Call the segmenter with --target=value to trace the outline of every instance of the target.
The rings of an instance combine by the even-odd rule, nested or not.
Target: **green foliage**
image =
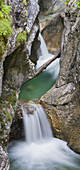
[[[10,11],[10,6],[5,5],[4,2],[5,1],[0,0],[0,56],[2,56],[3,55],[5,50],[7,46],[7,42],[10,35],[11,37],[12,31],[10,21],[9,13]]]
[[[76,7],[80,8],[80,0],[77,0],[75,3],[75,7],[78,6]],[[66,0],[67,1],[63,4],[69,4],[67,3],[71,0]],[[64,1],[64,0],[63,0],[63,1]]]
[[[67,3],[71,0],[67,0],[64,4],[69,4]]]
[[[12,34],[12,30],[10,26],[10,21],[9,23],[8,19],[1,19],[0,22],[0,38],[1,36],[3,40],[4,36],[7,42],[8,36]]]
[[[76,4],[78,7],[79,9],[80,7],[80,0],[77,0]]]
[[[25,42],[26,42],[27,38],[26,31],[25,30],[23,31],[17,35],[16,39],[16,43],[18,43],[18,42],[22,44]]]
[[[6,120],[11,122],[11,116],[9,112],[8,111],[4,111],[5,117],[6,115]]]
[[[23,4],[27,5],[27,1],[25,0],[23,0],[22,4]]]

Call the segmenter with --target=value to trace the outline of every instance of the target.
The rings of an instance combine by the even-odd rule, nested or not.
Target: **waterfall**
[[[11,164],[10,169],[11,170],[80,170],[80,156],[69,149],[66,142],[56,138],[52,136],[52,132],[48,122],[47,118],[43,109],[40,105],[33,104],[35,109],[34,108],[33,114],[29,114],[29,109],[26,109],[25,105],[22,105],[23,118],[25,133],[26,141],[22,140],[18,141],[14,141],[9,144],[8,151],[9,156]]]
[[[8,150],[9,156],[11,163],[11,165],[10,170],[61,170],[80,170],[80,156],[76,154],[71,150],[70,150],[66,142],[61,140],[54,137],[53,138],[52,132],[45,113],[41,105],[35,103],[31,103],[30,107],[26,109],[25,103],[23,103],[21,109],[22,109],[24,126],[25,134],[25,139],[27,140],[18,141],[14,141],[9,145]],[[60,66],[60,60],[59,58],[54,61],[43,71],[37,76],[31,80],[23,84],[21,88],[19,99],[36,99],[41,96],[49,90],[55,83],[59,74]],[[36,69],[37,69],[54,55],[50,54],[49,54],[45,43],[43,38],[40,33],[41,45],[40,47],[41,51],[41,55],[38,61],[37,62]],[[31,111],[33,110],[30,115],[30,110],[29,110],[32,105],[33,107]]]
[[[43,139],[47,139],[52,137],[52,132],[49,124],[45,113],[41,105],[34,104],[35,109],[33,114],[28,114],[26,109],[23,107],[22,106],[23,120],[24,124],[25,136],[27,143],[35,142],[39,141]]]
[[[42,96],[43,95],[55,84],[59,74],[60,68],[60,58],[56,58],[58,59],[55,59],[52,63],[37,76],[27,82],[26,82],[21,86],[19,95],[19,99],[36,99]],[[36,70],[46,62],[54,56],[48,52],[45,42],[41,34],[39,34],[41,41],[41,47],[40,45],[41,52],[41,56],[39,58],[39,60],[38,60],[35,68]]]
[[[48,51],[47,46],[46,48],[46,44],[41,34],[42,33],[39,33],[39,37],[41,41],[40,49],[41,51],[41,57],[45,59],[45,56],[47,58],[49,54]]]
[[[36,69],[37,70],[46,62],[53,57],[54,57],[54,55],[49,53],[45,42],[40,32],[39,35],[41,42],[40,48],[41,52],[41,57],[40,55],[38,62],[37,60]],[[58,58],[52,62],[44,71],[48,74],[49,72],[52,76],[53,75],[53,80],[54,82],[54,78],[55,79],[57,79],[58,75],[59,75],[60,67],[60,58]],[[56,76],[54,76],[55,75],[56,73]],[[57,77],[55,78],[54,77],[55,77]]]

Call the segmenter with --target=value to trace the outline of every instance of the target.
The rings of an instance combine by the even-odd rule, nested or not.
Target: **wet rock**
[[[63,29],[64,27],[63,19],[61,15],[59,14],[56,15],[50,19],[49,19],[47,24],[46,25],[42,30],[42,34],[44,38],[46,44],[49,52],[51,53],[55,53],[59,51],[60,51],[61,42]],[[41,26],[43,23],[44,22],[41,22]]]
[[[15,1],[8,0],[7,2],[11,7],[11,12],[10,14],[12,23],[11,24],[13,31],[12,37],[8,39],[8,45],[4,55],[2,58],[2,60],[0,62],[0,94],[1,96],[1,92],[4,93],[4,94],[9,93],[13,89],[17,90],[18,89],[19,89],[21,85],[31,77],[34,73],[34,65],[29,58],[31,55],[31,50],[32,44],[39,29],[38,25],[38,21],[37,17],[39,12],[39,8],[38,1],[29,0],[27,4],[23,3],[23,0],[19,0]],[[24,41],[18,41],[16,44],[16,40],[19,34],[23,32],[24,30],[26,33],[26,42]],[[36,57],[36,52],[35,54],[35,59]],[[2,92],[2,88],[3,88],[3,92]]]
[[[23,139],[25,138],[24,130],[23,119],[23,111],[22,110],[24,106],[24,109],[26,113],[26,114],[30,115],[28,114],[33,114],[36,109],[34,103],[35,102],[30,102],[27,100],[19,100],[21,101],[17,101],[16,111],[15,114],[11,128],[9,141]]]
[[[13,136],[10,136],[10,140],[14,139],[19,139],[19,137],[24,137],[23,131],[22,116],[20,113],[20,109],[17,109],[16,114],[15,112],[16,100],[14,104],[14,99],[12,99],[13,93],[14,91],[15,93],[15,99],[16,97],[16,93],[23,83],[31,78],[34,73],[34,65],[31,61],[29,57],[31,56],[32,44],[35,38],[38,33],[39,26],[38,25],[38,17],[39,10],[38,1],[36,0],[28,0],[27,4],[21,0],[5,0],[6,4],[10,5],[11,9],[10,13],[11,19],[11,26],[13,31],[12,35],[13,36],[9,38],[6,51],[5,52],[0,61],[0,96],[4,96],[0,98],[0,170],[8,170],[9,168],[9,162],[7,154],[7,147],[9,139],[10,128],[12,123],[12,121],[17,129],[17,130],[13,127],[13,131],[14,130],[16,130],[16,132],[14,131]],[[25,41],[23,40],[22,42],[22,37],[17,42],[18,35],[23,35],[23,31],[25,34]],[[22,128],[22,132],[21,130],[22,135],[17,133]],[[22,127],[21,126],[22,123]],[[16,138],[15,137],[16,134]]]
[[[54,13],[62,11],[65,7],[65,6],[64,2],[66,1],[56,0],[46,0],[42,1],[44,0],[39,0],[39,2],[41,10],[41,14],[44,15],[42,14],[47,15]]]
[[[71,149],[72,149],[76,152],[80,153],[80,94],[80,82],[79,78],[80,72],[80,56],[79,52],[80,46],[80,41],[79,37],[80,31],[80,10],[77,8],[73,8],[73,4],[71,0],[70,2],[66,8],[65,10],[64,25],[64,29],[62,37],[61,50],[61,65],[60,74],[56,84],[50,91],[41,98],[41,100],[47,113],[52,121],[51,121],[53,129],[53,131],[55,135],[56,136],[66,140]]]

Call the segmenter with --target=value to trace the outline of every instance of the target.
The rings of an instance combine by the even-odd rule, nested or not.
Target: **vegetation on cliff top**
[[[78,0],[74,3],[76,8],[76,5],[79,9],[80,7],[80,0]],[[67,3],[71,0],[66,0],[65,4],[69,4]],[[63,1],[64,1],[65,0],[63,0]]]
[[[10,6],[5,5],[5,4],[3,0],[0,0],[0,58],[4,53],[5,49],[6,49],[9,36],[11,36],[12,33],[11,22],[9,14],[10,10]]]

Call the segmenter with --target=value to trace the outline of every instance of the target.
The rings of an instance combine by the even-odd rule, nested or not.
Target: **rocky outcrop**
[[[36,0],[35,2],[31,0],[26,4],[23,0],[11,1],[9,0],[7,4],[11,6],[11,12],[10,14],[12,22],[11,25],[12,25],[13,33],[11,38],[9,38],[8,45],[3,57],[2,56],[2,60],[0,62],[0,94],[3,93],[5,94],[6,92],[10,92],[11,89],[13,89],[17,90],[21,85],[22,84],[30,78],[34,73],[33,65],[29,58],[30,54],[31,56],[31,51],[32,43],[34,40],[39,28],[38,27],[37,17],[39,10],[38,1]],[[2,92],[2,85],[3,87],[3,92]],[[22,38],[19,38],[20,37]],[[36,54],[35,55],[36,57]]]
[[[9,168],[9,163],[8,154],[4,151],[2,147],[0,145],[0,170],[8,170]]]
[[[9,162],[7,154],[7,147],[11,125],[13,121],[13,117],[16,119],[16,116],[14,117],[16,108],[16,92],[25,81],[29,80],[34,74],[34,66],[29,57],[31,57],[32,45],[35,38],[35,36],[37,40],[39,26],[38,28],[38,21],[37,17],[39,12],[39,9],[38,0],[32,1],[34,0],[28,0],[27,4],[26,1],[22,0],[5,0],[5,3],[9,5],[11,8],[10,14],[11,18],[11,26],[13,31],[12,35],[13,36],[9,38],[6,50],[4,54],[0,59],[0,108],[0,169],[3,170],[8,170],[9,168]],[[18,125],[22,123],[20,118]],[[16,112],[18,119],[19,120],[18,114]]]
[[[44,0],[39,0],[39,1],[41,12],[42,15],[46,15],[51,14],[62,11],[63,10],[65,6],[64,2],[66,1],[64,0],[65,1],[57,0],[46,0],[42,1]]]
[[[61,65],[60,74],[57,82],[55,86],[45,95],[41,98],[41,100],[48,115],[52,125],[54,134],[58,137],[63,138],[67,141],[69,146],[76,152],[80,153],[80,94],[79,96],[80,92],[80,37],[79,39],[80,31],[80,10],[77,8],[73,8],[73,4],[71,0],[65,10],[64,23],[64,29],[62,38],[61,53]]]
[[[1,170],[5,169],[3,170],[8,170],[9,168],[9,163],[7,151],[7,146],[9,139],[10,128],[12,123],[12,119],[13,119],[15,113],[14,109],[15,105],[15,100],[13,103],[13,98],[11,102],[11,95],[10,98],[4,99],[5,98],[0,98],[0,168]]]
[[[47,23],[42,30],[42,34],[44,38],[45,42],[49,52],[55,54],[53,53],[58,53],[59,50],[60,52],[61,44],[62,34],[64,26],[63,19],[61,15],[62,14],[58,14],[54,16],[50,19],[48,19]],[[44,22],[41,22],[41,27],[42,27]]]

